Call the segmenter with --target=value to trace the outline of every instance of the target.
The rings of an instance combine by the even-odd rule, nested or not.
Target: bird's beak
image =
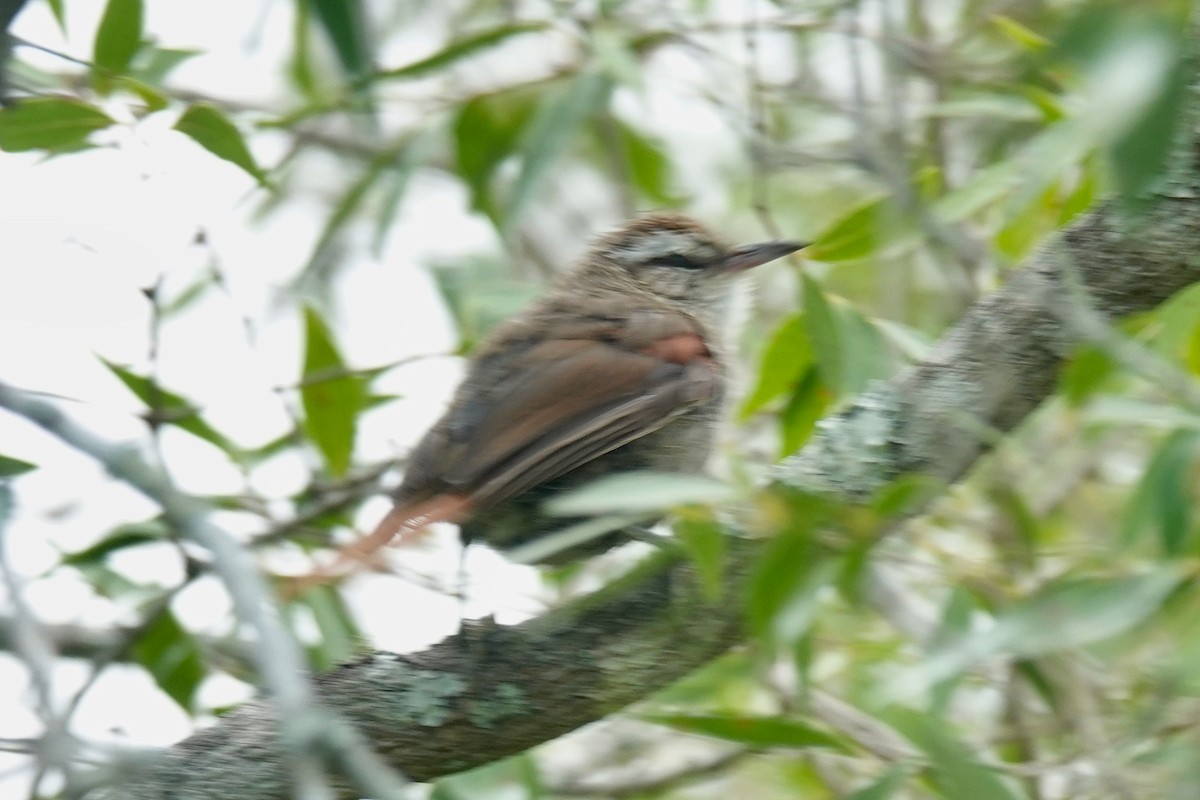
[[[740,272],[783,257],[806,247],[807,243],[792,241],[773,241],[762,243],[740,246],[730,251],[724,259],[724,271]]]

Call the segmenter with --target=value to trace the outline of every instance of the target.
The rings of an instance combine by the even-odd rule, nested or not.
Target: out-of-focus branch
[[[307,680],[302,652],[283,624],[271,595],[248,552],[229,535],[208,521],[207,505],[176,490],[163,475],[140,457],[134,447],[109,444],[66,417],[53,405],[0,382],[0,406],[36,424],[60,440],[98,460],[108,472],[158,503],[168,524],[213,554],[215,568],[230,592],[238,617],[253,630],[257,639],[256,663],[277,710],[287,725],[271,733],[283,748],[286,784],[291,784],[292,773],[312,790],[303,796],[320,797],[321,761],[348,762],[362,760],[357,752],[369,752],[353,729],[317,706]],[[398,797],[403,782],[380,765],[370,764],[357,775],[379,797]]]

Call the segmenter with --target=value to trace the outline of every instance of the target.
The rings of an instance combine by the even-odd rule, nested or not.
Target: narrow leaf
[[[344,474],[348,468],[353,449],[358,412],[362,409],[366,392],[360,378],[349,374],[326,326],[313,309],[309,308],[305,310],[306,342],[301,396],[305,417],[304,423],[307,433],[322,454],[331,473],[336,476]]]
[[[1120,535],[1124,541],[1131,542],[1148,528],[1157,529],[1165,553],[1174,556],[1182,554],[1192,526],[1192,484],[1191,475],[1197,447],[1200,442],[1200,430],[1180,430],[1167,437],[1151,461],[1127,506]]]
[[[521,143],[521,167],[508,203],[505,219],[505,227],[511,230],[553,166],[567,149],[583,123],[607,104],[612,85],[611,79],[605,75],[591,71],[582,73],[559,93],[544,101],[539,107]]]
[[[267,186],[265,174],[257,164],[238,129],[220,110],[210,104],[200,103],[187,108],[174,127],[215,155],[236,165],[244,170],[258,181],[260,185]]]
[[[143,544],[163,541],[169,534],[169,530],[161,518],[139,522],[120,525],[95,544],[81,550],[66,554],[62,563],[78,567],[90,564],[102,563],[111,553]]]
[[[122,73],[127,69],[139,45],[142,33],[143,15],[142,0],[109,0],[98,28],[93,47],[93,60],[97,66],[112,73]]]
[[[318,20],[331,42],[344,70],[349,75],[356,78],[368,75],[371,71],[372,59],[365,19],[365,10],[360,0],[306,0],[316,13]]]
[[[801,748],[818,747],[847,752],[848,748],[835,736],[806,722],[793,718],[716,715],[664,714],[649,714],[641,716],[644,720],[664,725],[686,732],[700,734],[759,748]]]
[[[968,635],[940,649],[914,670],[905,688],[920,688],[946,679],[971,666],[1000,654],[1026,658],[1089,645],[1131,630],[1156,613],[1188,574],[1174,565],[1162,565],[1145,573],[1111,578],[1089,577],[1064,578],[1015,603],[1000,613],[991,627]]]
[[[745,399],[739,411],[739,416],[744,420],[773,400],[795,387],[812,363],[812,351],[801,314],[795,314],[788,318],[775,330],[763,351],[758,370],[758,383]]]
[[[205,670],[201,650],[192,635],[183,628],[169,610],[164,610],[146,627],[133,646],[132,651],[137,661],[149,671],[160,688],[185,710],[192,711],[196,691],[205,676]]]
[[[0,479],[7,479],[37,469],[37,465],[15,458],[0,454]]]
[[[95,106],[74,99],[62,97],[26,98],[0,111],[0,149],[11,152],[26,151],[36,149],[54,150],[78,146],[90,133],[113,125],[115,121]]]
[[[734,487],[710,477],[690,474],[635,471],[602,478],[580,488],[556,496],[544,505],[546,512],[556,516],[579,516],[619,512],[641,512],[663,510],[687,504],[715,504],[735,498],[739,493]]]
[[[889,715],[896,728],[928,755],[934,784],[942,797],[955,800],[1020,800],[1025,797],[1024,793],[1012,788],[998,777],[996,773],[978,762],[969,747],[951,734],[944,719],[930,717],[905,709]]]
[[[517,36],[546,29],[546,22],[530,22],[499,26],[453,42],[434,54],[401,67],[382,71],[376,73],[376,78],[409,79],[421,77],[445,68],[458,61]]]

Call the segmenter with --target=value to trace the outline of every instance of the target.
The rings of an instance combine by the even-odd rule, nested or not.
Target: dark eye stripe
[[[686,269],[699,269],[702,265],[693,261],[686,256],[680,253],[672,253],[662,256],[658,256],[650,259],[649,264],[657,266],[665,266]]]

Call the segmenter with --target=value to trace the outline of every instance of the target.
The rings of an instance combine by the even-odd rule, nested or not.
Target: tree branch
[[[735,539],[731,544],[723,595],[715,600],[704,595],[689,565],[661,552],[621,581],[571,605],[517,626],[473,625],[423,652],[407,655],[377,652],[316,678],[316,695],[353,721],[387,761],[420,781],[495,761],[579,727],[665,687],[734,645],[743,637],[740,597],[756,550],[755,543]],[[823,424],[807,448],[776,471],[779,482],[863,498],[901,474],[918,472],[950,482],[959,479],[1001,434],[1012,429],[1054,390],[1062,361],[1082,338],[1071,309],[1080,301],[1064,277],[1069,271],[1079,278],[1095,311],[1111,319],[1150,309],[1200,278],[1194,255],[1200,236],[1200,183],[1192,153],[1186,169],[1178,172],[1154,209],[1131,226],[1109,204],[1100,207],[1045,244],[1008,286],[976,302],[926,359],[889,382],[876,385],[848,408]],[[126,798],[285,798],[289,787],[275,728],[276,711],[262,701],[248,705],[179,744],[120,790]]]

